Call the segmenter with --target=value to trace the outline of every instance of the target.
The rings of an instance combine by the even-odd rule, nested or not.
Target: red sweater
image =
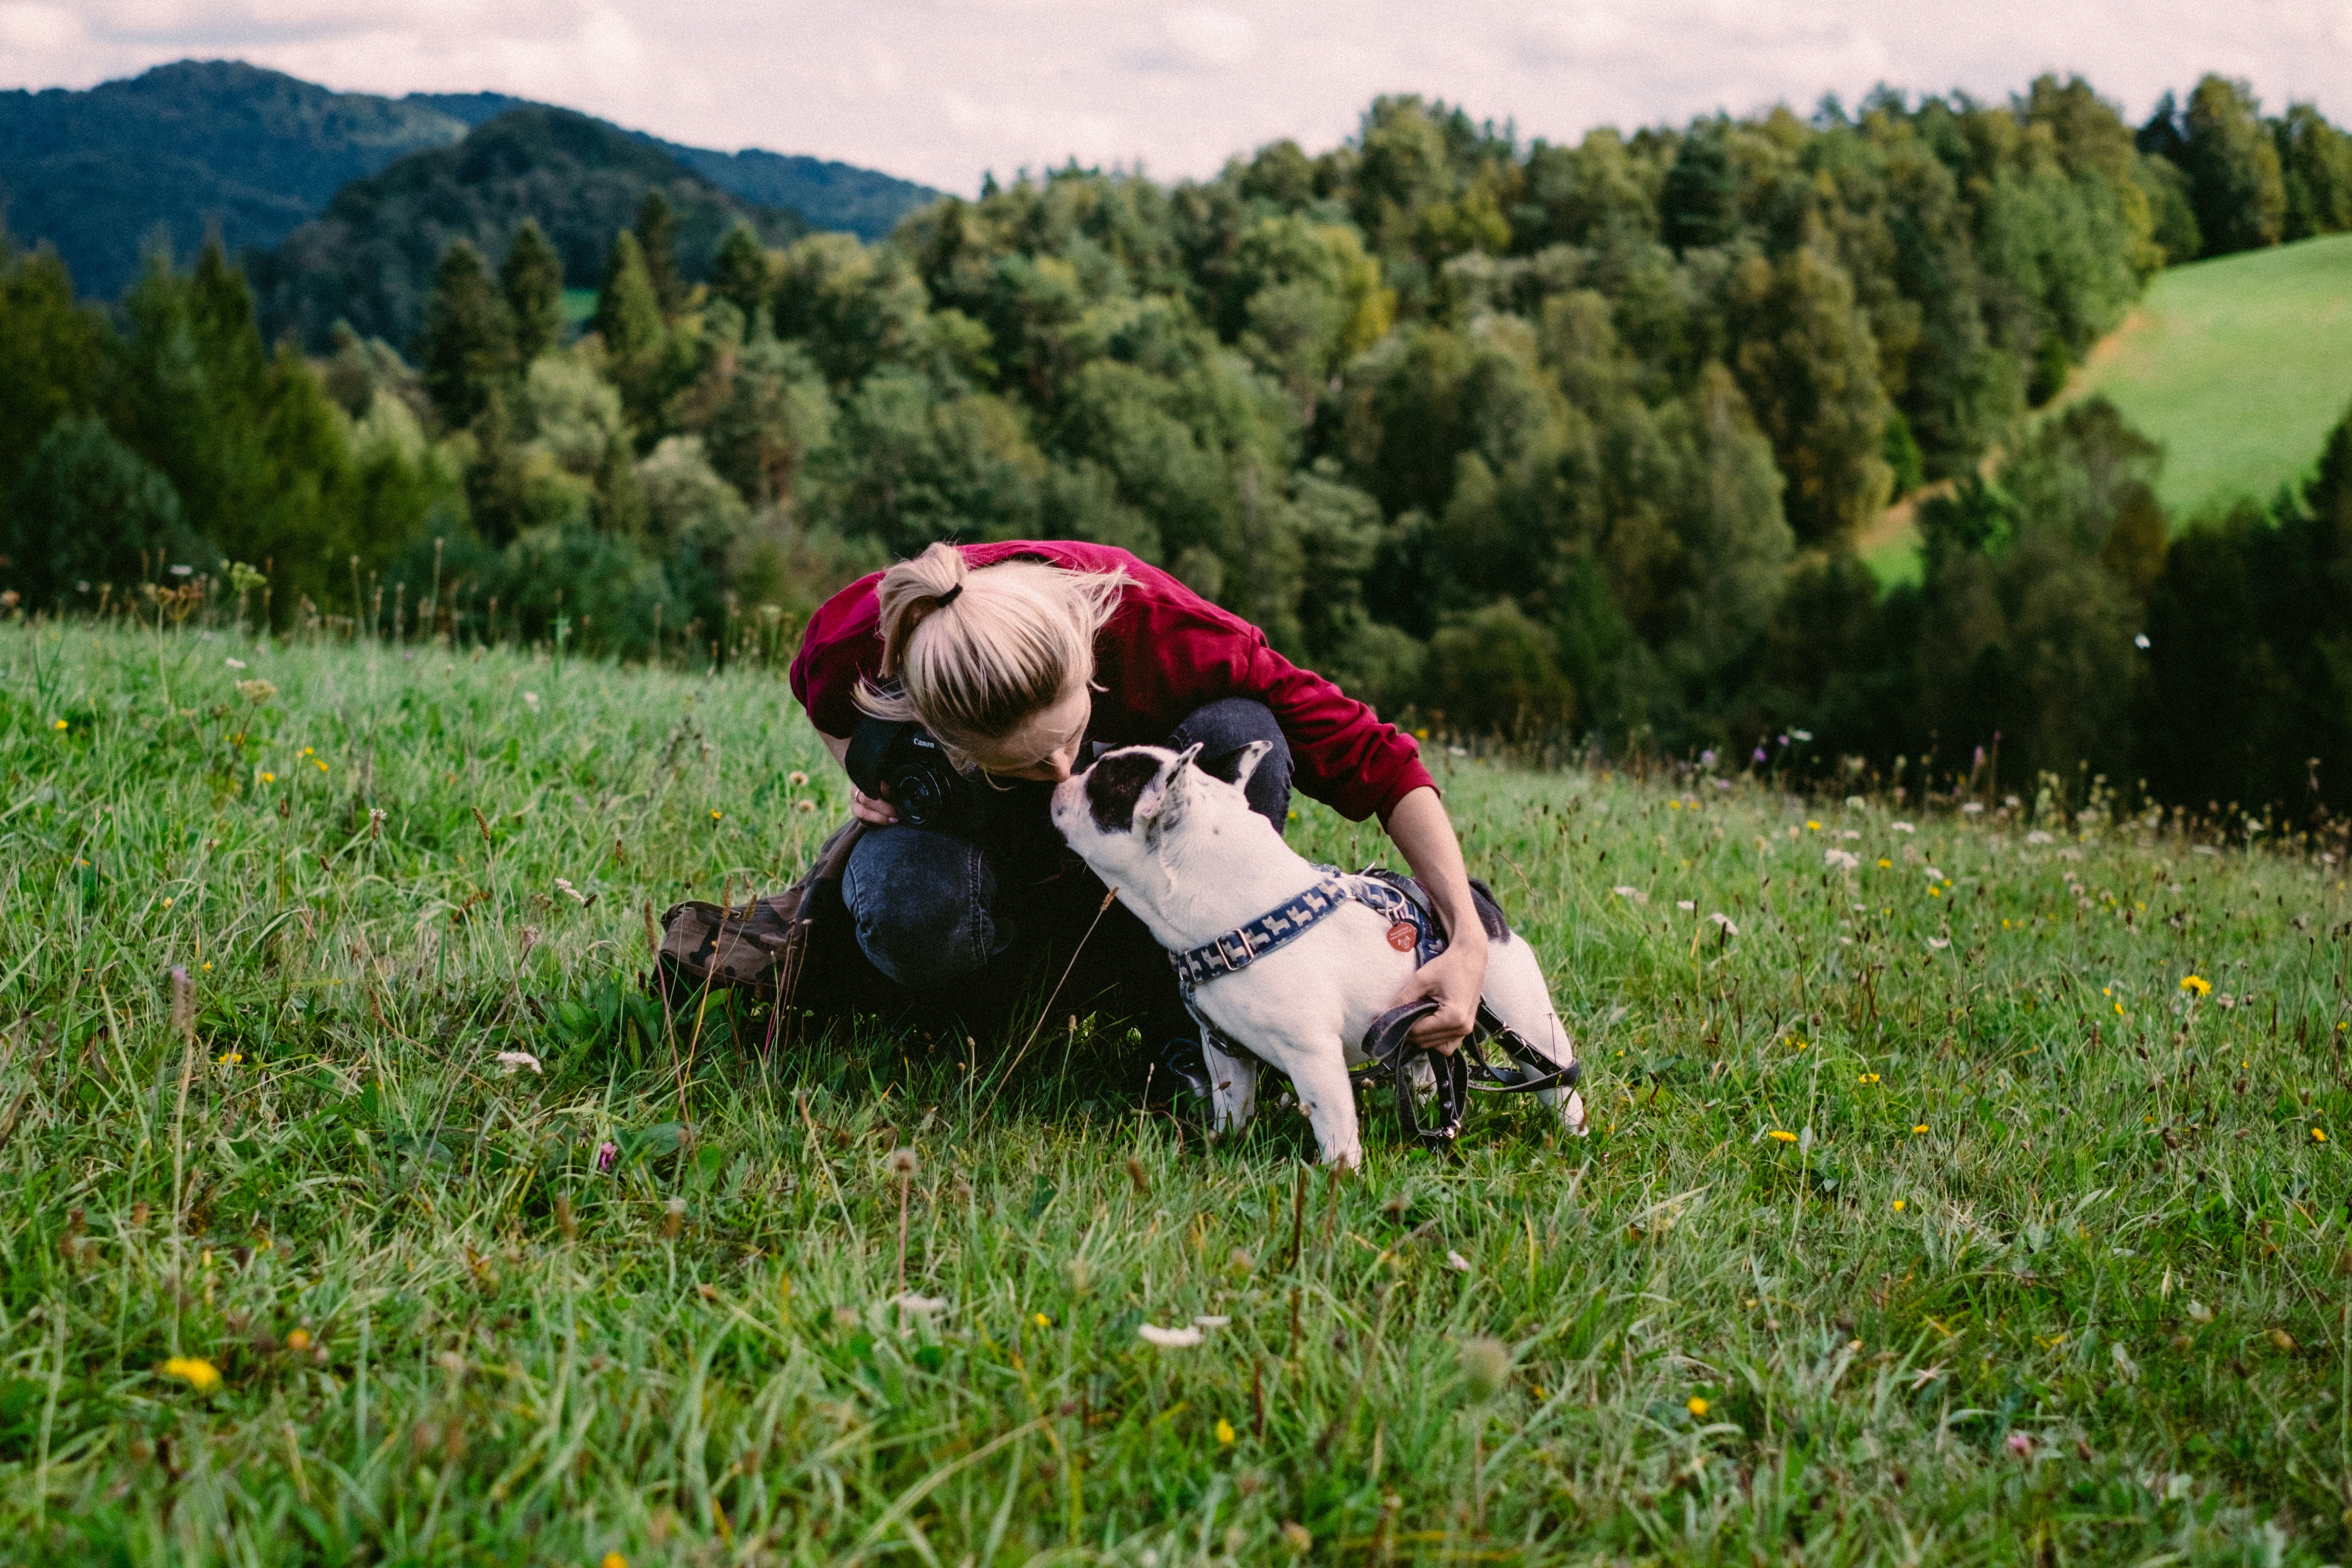
[[[1272,711],[1290,747],[1295,785],[1354,821],[1388,813],[1412,789],[1433,784],[1414,741],[1321,676],[1296,666],[1271,649],[1259,629],[1202,598],[1171,575],[1117,548],[1076,541],[1008,541],[960,547],[970,568],[1025,557],[1082,572],[1123,570],[1132,580],[1096,642],[1097,684],[1087,738],[1112,746],[1161,743],[1179,722],[1202,704],[1235,695],[1261,701]],[[870,574],[838,592],[814,614],[790,672],[791,686],[820,731],[847,737],[864,716],[854,698],[861,676],[879,682],[882,653],[876,589],[880,574]]]

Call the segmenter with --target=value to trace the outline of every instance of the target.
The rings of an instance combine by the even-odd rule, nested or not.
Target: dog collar
[[[1445,946],[1427,911],[1411,894],[1378,872],[1342,876],[1335,868],[1318,866],[1322,875],[1313,886],[1280,907],[1196,947],[1170,953],[1171,960],[1187,998],[1200,985],[1239,970],[1291,942],[1349,902],[1362,904],[1391,921],[1392,929],[1410,929],[1417,964],[1424,964]]]

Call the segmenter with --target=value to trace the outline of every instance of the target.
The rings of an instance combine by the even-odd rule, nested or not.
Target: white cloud
[[[2043,69],[2081,70],[2137,119],[2164,88],[2184,89],[2209,68],[2251,78],[2268,104],[2314,97],[2337,120],[2352,119],[2352,5],[2346,0],[2279,0],[2218,11],[2200,0],[1983,0],[1970,7],[1921,8],[1915,0],[1270,0],[1145,5],[1131,0],[870,0],[856,6],[799,0],[0,0],[0,85],[86,85],[177,57],[236,56],[339,87],[376,91],[499,89],[563,103],[692,143],[814,152],[970,192],[984,172],[1083,162],[1139,162],[1162,176],[1211,174],[1227,156],[1286,134],[1318,148],[1349,134],[1374,94],[1417,90],[1557,141],[1607,121],[1628,126],[1785,101],[1807,110],[1826,91],[1853,102],[1879,82],[2000,99]]]

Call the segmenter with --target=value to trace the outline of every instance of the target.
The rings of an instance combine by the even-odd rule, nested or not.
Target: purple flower
[[[1702,750],[1699,759],[1700,766],[1704,768],[1712,768],[1716,763],[1717,758],[1717,754],[1712,748]]]
[[[595,1155],[596,1169],[601,1173],[609,1173],[613,1168],[617,1160],[618,1149],[616,1143],[606,1141],[599,1145]]]
[[[1767,752],[1760,745],[1753,750],[1753,760],[1759,763],[1767,760]]]

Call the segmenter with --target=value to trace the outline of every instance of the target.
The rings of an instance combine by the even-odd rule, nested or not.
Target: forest
[[[2151,483],[2164,455],[2101,400],[2064,400],[2067,377],[2164,266],[2352,228],[2352,141],[2306,104],[2265,117],[2249,85],[2209,76],[2137,128],[2083,79],[2044,77],[2005,104],[1902,93],[1548,143],[1413,96],[1375,100],[1351,140],[1318,154],[1278,141],[1200,182],[1068,166],[921,206],[877,244],[822,233],[774,246],[742,222],[682,267],[680,214],[656,187],[582,278],[536,220],[443,251],[413,341],[334,329],[327,352],[302,351],[280,256],[263,297],[217,245],[184,267],[162,254],[115,305],[84,305],[53,252],[13,251],[0,266],[0,580],[16,613],[159,613],[208,593],[286,629],[555,644],[574,652],[698,662],[788,651],[806,613],[844,581],[938,538],[1079,537],[1124,546],[1264,627],[1276,646],[1396,716],[1438,731],[1833,779],[1864,770],[1937,790],[2168,801],[2257,825],[2352,808],[2352,411],[2304,484],[2215,517],[2168,517]],[[1926,552],[1916,582],[1882,583],[1853,547],[1896,501],[1914,505]],[[565,287],[597,289],[593,316],[567,319]]]

